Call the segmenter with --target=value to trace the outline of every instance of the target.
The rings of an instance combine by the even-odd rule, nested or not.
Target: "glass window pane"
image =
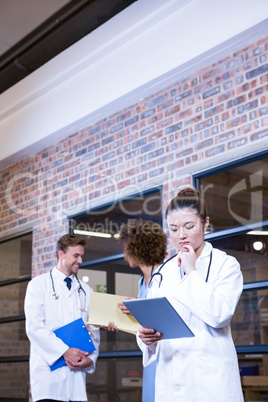
[[[158,190],[151,193],[142,194],[134,198],[119,202],[96,211],[89,211],[83,215],[75,217],[70,220],[70,231],[85,237],[87,241],[82,265],[79,270],[78,277],[84,280],[96,291],[132,297],[137,297],[138,293],[138,282],[142,273],[140,268],[130,268],[128,263],[123,259],[123,247],[114,235],[118,233],[121,225],[131,219],[138,219],[151,220],[161,225],[162,219],[161,192]],[[100,351],[108,351],[139,350],[137,344],[135,335],[121,331],[117,332],[108,332],[101,328],[101,338]],[[125,401],[129,401],[128,396],[132,392],[135,398],[135,393],[132,388],[124,387],[122,392],[127,395]],[[108,237],[98,237],[99,234],[104,234]],[[99,261],[93,261],[99,258]],[[112,257],[116,255],[115,259]]]
[[[243,389],[245,400],[245,402],[249,402],[268,401],[268,395],[267,374],[261,377],[256,376],[256,372],[262,373],[262,365],[265,355],[256,355],[252,356],[247,355],[243,356],[239,356],[240,371]]]
[[[137,275],[124,273],[116,273],[115,281],[115,293],[118,295],[126,296],[131,297],[138,297],[138,283],[141,277],[141,275]]]
[[[0,287],[0,301],[1,299],[0,308],[0,317],[2,318],[12,316],[24,315],[24,301],[26,289],[28,282],[25,282],[21,282],[5,286]]]
[[[26,289],[28,281],[14,282],[21,277],[31,275],[32,253],[32,234],[27,234],[0,243],[0,252],[1,256],[0,267],[0,282],[3,282],[0,288],[0,297],[1,301],[0,308],[0,317],[3,321],[8,317],[12,317],[21,316],[22,319],[14,322],[0,323],[0,346],[2,362],[0,364],[0,387],[1,391],[0,400],[8,400],[14,398],[25,402],[29,400],[29,366],[28,361],[22,362],[21,360],[28,359],[30,346],[25,332],[24,309],[24,301]],[[18,361],[10,362],[4,362],[4,358],[11,359],[18,359]]]
[[[123,253],[123,247],[116,238],[116,235],[119,231],[121,225],[131,219],[139,219],[152,220],[160,224],[162,223],[161,192],[157,191],[146,195],[142,194],[134,198],[109,205],[110,206],[93,211],[89,211],[82,216],[73,217],[70,221],[70,230],[75,233],[83,237],[87,240],[83,261],[89,261]]]
[[[241,297],[232,321],[232,333],[236,346],[251,345],[268,345],[268,290],[261,290],[259,291],[244,291]]]
[[[23,356],[29,356],[29,341],[26,335],[25,330],[25,321],[23,320],[21,321],[2,323],[0,325],[0,343],[1,357],[6,356],[6,357]]]
[[[249,230],[243,234],[235,235],[215,240],[210,241],[215,248],[218,248],[235,257],[240,263],[244,279],[244,283],[266,280],[268,280],[268,262],[267,258],[268,242],[268,227],[264,227],[262,231],[256,232]],[[256,250],[256,242],[258,246]]]
[[[91,375],[87,375],[87,393],[89,401],[104,401],[136,402],[141,401],[142,383],[142,357],[137,358],[123,358],[101,359],[98,360],[96,371]]]
[[[239,355],[238,360],[239,358],[239,363],[240,373],[241,377],[251,375],[266,375],[266,370],[267,366],[266,361],[266,356],[262,354],[258,354],[254,355]]]
[[[94,269],[79,268],[78,275],[79,279],[88,278],[88,284],[95,292],[98,291],[132,297],[137,297],[138,293],[138,282],[141,276],[141,270],[138,268],[130,268],[128,264],[124,259],[113,261],[109,261],[102,264],[94,265]],[[121,331],[117,333],[113,332],[109,332],[101,329],[101,341],[100,350],[103,351],[126,350],[137,350],[138,348],[135,336]],[[107,277],[109,277],[109,282],[107,282]]]
[[[200,179],[200,190],[206,201],[213,231],[223,230],[236,227],[245,226],[268,220],[268,177],[267,173],[268,169],[268,156],[266,158],[223,171]]]
[[[29,366],[28,362],[18,362],[14,363],[0,363],[0,387],[1,391],[0,400],[7,401],[11,398],[17,398],[24,401],[24,400],[28,402],[29,398]]]
[[[87,283],[92,288],[94,292],[99,292],[106,293],[107,291],[107,278],[106,271],[90,269],[84,269],[80,268],[78,272],[78,278],[82,280]]]
[[[236,346],[253,345],[266,344],[266,325],[261,323],[260,304],[261,298],[258,292],[254,291],[244,291],[241,297],[232,320],[232,335]],[[268,332],[268,326],[267,329]]]
[[[0,262],[0,281],[18,277],[24,275],[31,275],[32,253],[32,234],[28,234],[23,236],[6,241],[0,243],[0,253],[1,257]]]
[[[136,336],[123,331],[115,332],[110,332],[105,330],[101,328],[100,331],[101,336],[100,351],[104,352],[107,351],[112,351],[133,350],[139,350],[136,340]]]
[[[268,344],[268,327],[264,321],[264,314],[267,307],[267,323],[268,321],[268,290],[253,291],[253,290],[243,292],[238,305],[234,316],[232,320],[232,332],[234,341],[236,346],[266,344]],[[267,248],[268,236],[265,234],[254,235],[249,233],[250,231],[243,234],[211,241],[214,247],[223,250],[228,254],[236,257],[240,264],[243,275],[244,283],[249,283],[259,281],[268,280],[268,271]],[[263,246],[261,250],[254,250],[254,243],[257,241],[262,242]],[[266,233],[267,228],[264,228],[263,233]]]
[[[88,285],[94,290],[92,291],[97,291],[115,294],[120,294],[126,283],[127,289],[131,289],[132,294],[128,295],[130,296],[137,297],[138,291],[138,281],[142,273],[140,268],[130,268],[127,262],[123,258],[112,261],[106,261],[102,263],[96,264],[89,268],[85,267],[80,267],[78,274],[79,279],[88,280]],[[122,277],[118,276],[119,272],[120,273],[128,275],[127,277],[123,275]],[[126,291],[124,291],[123,295],[126,295]],[[130,287],[127,283],[131,283]],[[134,278],[130,278],[133,276],[134,274]]]

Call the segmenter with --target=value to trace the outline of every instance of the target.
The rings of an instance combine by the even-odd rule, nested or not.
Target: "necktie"
[[[72,282],[71,278],[67,277],[63,280],[65,281],[68,288],[70,291],[71,286],[71,282]]]

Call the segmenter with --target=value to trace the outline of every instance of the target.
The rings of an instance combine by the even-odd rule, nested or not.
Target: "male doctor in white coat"
[[[55,335],[53,331],[81,317],[86,324],[89,313],[89,295],[92,290],[86,283],[80,282],[77,276],[84,252],[85,240],[74,235],[67,235],[61,237],[57,243],[57,256],[58,262],[57,266],[47,273],[36,277],[30,281],[27,288],[25,300],[26,332],[31,344],[30,357],[30,375],[31,391],[33,402],[41,401],[82,402],[87,401],[86,386],[86,373],[94,373],[98,355],[100,338],[98,329],[90,325],[90,333],[96,350],[90,354],[75,348],[71,348]],[[62,355],[65,360],[66,365],[51,372],[50,366],[58,360]],[[67,284],[70,278],[71,284]]]

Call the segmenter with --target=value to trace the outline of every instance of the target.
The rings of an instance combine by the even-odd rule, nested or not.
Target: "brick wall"
[[[114,199],[160,184],[164,185],[164,204],[170,200],[179,186],[191,182],[191,174],[205,167],[211,167],[267,147],[268,119],[268,40],[264,38],[248,47],[226,57],[189,76],[179,77],[177,82],[126,108],[78,132],[49,148],[0,172],[0,225],[1,237],[10,232],[19,232],[27,225],[33,227],[33,274],[36,275],[46,271],[54,265],[54,248],[57,238],[68,230],[68,216]]]

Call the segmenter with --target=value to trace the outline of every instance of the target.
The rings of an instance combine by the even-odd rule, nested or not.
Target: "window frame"
[[[89,210],[72,215],[68,216],[69,230],[69,234],[74,234],[74,228],[72,225],[72,219],[78,218],[85,216],[91,212],[101,211],[107,207],[109,208],[112,205],[116,206],[122,203],[134,200],[140,195],[144,196],[152,194],[159,192],[161,196],[161,227],[163,227],[163,215],[164,217],[163,208],[163,184],[140,192],[132,194],[128,196],[119,198],[118,200],[111,202],[106,202]],[[106,351],[99,352],[99,358],[112,358],[135,357],[142,357],[142,352],[137,345],[137,349],[128,350]],[[124,259],[124,253],[119,253],[121,254],[116,254],[83,262],[80,267],[80,270],[93,268],[94,266],[97,270],[97,266],[107,262],[115,261]],[[134,268],[128,273],[129,275],[137,273],[138,268]],[[107,285],[107,292],[111,293],[112,290],[115,294],[114,284],[110,289]],[[126,273],[128,272],[118,270],[121,272]]]
[[[8,286],[11,285],[24,282],[30,281],[32,277],[31,275],[22,275],[20,276],[11,278],[1,281],[0,282],[0,287]],[[11,322],[15,322],[25,320],[25,316],[23,313],[22,315],[5,317],[0,317],[0,324]],[[13,239],[17,239],[21,237],[24,237],[25,235],[32,234],[32,230],[30,230],[16,235],[0,240],[0,244],[7,243],[5,242],[12,241]],[[0,356],[0,364],[2,360]],[[31,266],[31,270],[32,272],[32,268]]]
[[[32,278],[31,274],[29,275],[23,275],[15,277],[0,281],[0,287],[3,287],[24,282],[29,282]],[[22,355],[18,356],[0,356],[0,364],[11,363],[18,363],[29,362],[29,355]],[[25,321],[25,314],[20,315],[4,317],[0,317],[0,324],[12,323],[21,321]],[[24,232],[17,235],[16,234],[12,236],[0,240],[0,244],[6,243],[6,242],[23,237],[26,235],[32,234],[32,229]],[[12,400],[19,402],[25,402],[29,399],[21,398],[9,398],[8,401],[12,402]],[[6,401],[8,398],[1,398],[0,396],[0,400]],[[32,273],[32,266],[31,271]]]
[[[200,191],[202,177],[203,178],[216,175],[224,171],[228,170],[254,162],[264,158],[268,157],[268,149],[243,157],[231,162],[227,162],[218,167],[209,168],[202,171],[197,172],[192,175],[192,183],[195,188]],[[245,231],[245,226],[240,226],[206,234],[205,237],[206,240],[219,240],[224,238],[233,236],[235,234],[240,234],[251,229],[259,227],[260,221],[255,223],[247,226],[247,228]],[[247,345],[235,346],[237,353],[242,355],[246,354],[251,355],[262,353],[264,354],[268,354],[268,344],[261,344],[259,345]],[[252,282],[243,284],[243,292],[248,291],[255,291],[259,290],[268,289],[268,278],[267,280],[261,281]],[[268,226],[268,220],[266,220],[261,222],[262,226]]]

